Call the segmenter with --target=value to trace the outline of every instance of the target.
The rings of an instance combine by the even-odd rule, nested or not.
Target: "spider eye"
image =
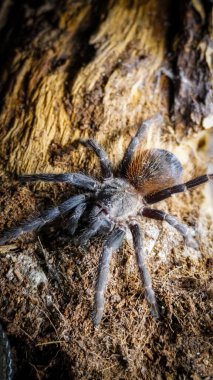
[[[161,190],[179,183],[182,175],[183,169],[181,164],[174,154],[165,150],[159,149],[151,149],[142,151],[135,155],[129,165],[126,172],[126,176],[131,184],[136,188],[144,195],[150,194]]]

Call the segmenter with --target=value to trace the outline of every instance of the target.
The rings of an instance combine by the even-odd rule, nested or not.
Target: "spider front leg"
[[[86,198],[85,195],[76,195],[67,200],[58,206],[49,210],[44,211],[41,215],[40,217],[25,222],[18,227],[12,228],[5,232],[1,238],[0,239],[0,245],[4,244],[8,241],[12,240],[16,238],[21,234],[34,231],[42,227],[46,224],[52,221],[58,217],[58,216],[67,212],[74,208],[79,204],[83,202]]]
[[[90,220],[87,226],[80,234],[78,238],[78,241],[81,246],[82,246],[86,245],[89,240],[90,239],[99,232],[105,230],[110,230],[110,229],[112,226],[111,222],[107,218],[103,213],[99,211],[99,215],[98,213],[95,219],[91,218],[91,223]]]
[[[94,140],[90,139],[86,140],[81,140],[80,142],[84,145],[92,149],[99,159],[103,178],[105,179],[109,179],[113,177],[113,175],[111,165],[106,153]]]
[[[40,173],[42,174],[31,174],[21,175],[18,177],[20,181],[25,182],[34,182],[38,181],[51,182],[64,182],[86,190],[94,191],[101,187],[100,183],[94,179],[81,173],[76,173],[54,174],[49,174],[51,173],[44,174]]]
[[[164,220],[169,224],[174,227],[177,231],[181,233],[185,240],[187,245],[193,248],[197,248],[198,246],[191,234],[188,227],[184,224],[179,222],[174,216],[170,215],[163,211],[155,209],[145,208],[144,208],[141,214],[142,215],[146,217],[154,219],[163,221]]]
[[[70,217],[69,216],[68,223],[68,231],[70,235],[74,235],[75,232],[78,226],[79,221],[85,210],[87,205],[86,202],[81,202],[74,210],[74,211]]]
[[[139,144],[143,139],[145,136],[148,129],[153,123],[160,124],[161,124],[163,120],[162,116],[158,113],[153,117],[143,122],[139,128],[136,134],[132,139],[125,153],[121,164],[120,173],[124,175],[126,172],[133,156]]]
[[[213,181],[213,174],[206,174],[201,176],[200,176],[193,179],[185,183],[173,186],[160,191],[149,195],[145,196],[145,199],[148,204],[153,204],[163,200],[171,196],[171,195],[183,192],[200,185],[209,181]]]
[[[104,297],[108,279],[109,267],[110,261],[113,251],[117,250],[122,243],[125,236],[125,231],[120,228],[115,228],[111,233],[108,238],[103,248],[102,254],[99,263],[99,271],[98,276],[95,293],[95,298],[93,316],[93,323],[96,327],[100,322],[103,314],[105,298]]]
[[[146,299],[147,299],[149,306],[150,304],[151,313],[155,319],[159,319],[159,312],[157,302],[156,300],[154,291],[152,287],[152,282],[151,277],[146,266],[146,264],[143,249],[143,242],[142,235],[139,224],[135,221],[132,221],[129,226],[133,237],[133,243],[136,255],[139,271],[141,279],[145,289]]]

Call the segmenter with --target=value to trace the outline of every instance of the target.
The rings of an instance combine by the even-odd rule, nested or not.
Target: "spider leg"
[[[81,246],[86,245],[89,239],[94,236],[97,232],[101,232],[99,231],[103,229],[105,230],[107,229],[109,230],[112,225],[110,221],[103,215],[105,214],[100,213],[99,216],[88,224],[88,226],[81,232],[79,238],[78,236],[78,241]]]
[[[74,235],[75,232],[78,226],[78,223],[80,219],[86,208],[86,202],[81,202],[74,210],[74,211],[70,217],[69,216],[68,223],[68,231],[70,235]]]
[[[49,210],[44,211],[41,215],[40,217],[25,222],[18,227],[12,228],[5,232],[1,238],[0,239],[0,245],[4,244],[8,241],[16,238],[20,235],[24,233],[31,232],[37,229],[42,227],[46,224],[52,221],[60,215],[65,213],[69,211],[85,200],[85,195],[76,195],[67,200],[58,206]]]
[[[171,195],[179,193],[184,192],[192,188],[200,185],[211,180],[213,180],[213,174],[206,174],[201,176],[200,176],[193,179],[185,183],[173,186],[152,194],[145,196],[145,199],[148,204],[153,204],[157,202],[161,201],[171,196]]]
[[[178,221],[178,219],[171,215],[170,215],[163,211],[155,209],[145,208],[144,208],[141,214],[146,217],[158,220],[164,220],[182,234],[185,240],[187,245],[193,247],[193,248],[197,248],[197,244],[193,237],[192,237],[191,233],[186,225]]]
[[[52,182],[63,182],[68,183],[83,189],[95,191],[96,189],[100,187],[100,183],[94,179],[88,176],[81,173],[74,173],[56,174],[46,173],[48,174],[44,174],[40,173],[42,174],[31,174],[21,175],[19,176],[19,180],[23,182],[33,182],[37,181]]]
[[[102,172],[103,178],[106,179],[112,178],[113,175],[111,165],[106,153],[94,140],[90,139],[86,140],[82,140],[81,143],[86,146],[92,149],[99,159]]]
[[[0,360],[0,375],[1,380],[12,380],[13,378],[13,357],[9,340],[1,325],[0,326],[0,349],[1,353]]]
[[[93,323],[96,327],[100,323],[103,313],[105,300],[104,295],[106,289],[108,278],[110,260],[113,252],[119,248],[125,236],[125,231],[120,228],[115,228],[111,233],[108,238],[103,248],[102,254],[100,258],[99,265],[99,269],[96,287],[95,292],[94,306],[93,315]]]
[[[160,124],[161,124],[163,120],[162,116],[159,113],[157,114],[151,118],[143,122],[139,128],[136,134],[132,139],[124,155],[121,165],[120,173],[124,175],[126,172],[134,153],[140,142],[142,141],[146,134],[147,130],[153,123]]]
[[[154,291],[152,287],[152,282],[151,277],[146,266],[145,259],[143,251],[143,240],[141,231],[139,226],[137,222],[135,221],[130,223],[130,227],[129,225],[133,238],[133,243],[136,254],[137,261],[140,275],[143,284],[145,289],[146,298],[150,306],[151,312],[154,318],[158,319],[159,317],[159,312],[157,303]]]

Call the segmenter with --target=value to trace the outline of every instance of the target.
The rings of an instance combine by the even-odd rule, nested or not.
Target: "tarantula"
[[[158,124],[162,122],[162,117],[158,114],[142,123],[136,134],[132,139],[116,172],[116,176],[113,175],[113,170],[105,152],[93,139],[83,141],[83,144],[92,149],[100,161],[102,176],[101,182],[89,176],[79,173],[53,174],[32,174],[19,176],[20,180],[26,182],[42,181],[49,182],[65,182],[82,189],[84,193],[70,198],[57,207],[44,211],[40,217],[26,222],[20,226],[6,231],[0,240],[1,245],[12,239],[17,238],[20,234],[33,231],[52,221],[61,214],[68,214],[69,233],[78,237],[79,244],[84,245],[97,233],[108,235],[99,262],[98,275],[95,293],[93,317],[93,322],[95,326],[99,324],[103,315],[105,298],[104,298],[112,253],[120,247],[125,237],[128,228],[131,232],[140,276],[145,289],[146,298],[154,318],[159,318],[159,310],[152,284],[151,278],[146,266],[143,250],[143,238],[138,219],[142,217],[164,220],[181,233],[189,245],[197,247],[187,226],[179,222],[175,217],[157,209],[150,208],[149,206],[165,199],[176,193],[180,193],[213,179],[213,174],[205,174],[180,185],[183,170],[181,164],[174,154],[162,149],[137,149],[144,138],[149,127],[154,123]],[[84,228],[80,227],[84,222]]]

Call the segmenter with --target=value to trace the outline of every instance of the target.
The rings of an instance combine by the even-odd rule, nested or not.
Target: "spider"
[[[95,326],[99,324],[104,313],[105,291],[107,286],[110,261],[113,251],[117,250],[121,245],[129,228],[131,232],[140,276],[145,290],[145,294],[152,316],[158,320],[160,316],[159,310],[152,284],[151,277],[147,268],[143,251],[143,238],[139,222],[140,218],[145,217],[165,221],[181,233],[188,245],[196,247],[196,243],[187,226],[178,221],[175,217],[157,209],[150,208],[149,205],[159,202],[169,197],[173,194],[180,193],[213,179],[213,174],[206,174],[180,184],[183,170],[181,164],[174,154],[162,149],[138,149],[140,144],[145,138],[148,128],[153,124],[162,124],[162,116],[159,113],[141,124],[136,134],[131,140],[122,160],[114,174],[110,163],[105,152],[93,139],[80,141],[86,146],[93,150],[100,161],[102,180],[100,181],[81,173],[49,174],[32,174],[20,175],[19,180],[26,182],[42,181],[49,182],[64,182],[75,186],[83,190],[82,194],[73,196],[56,207],[45,211],[38,218],[28,221],[17,227],[6,231],[0,239],[1,245],[12,239],[17,238],[20,234],[33,231],[52,221],[60,215],[67,214],[69,231],[72,236],[77,236],[78,244],[85,245],[95,235],[99,233],[107,236],[99,262],[98,273],[94,299],[93,322]],[[83,223],[84,228],[80,227]]]

